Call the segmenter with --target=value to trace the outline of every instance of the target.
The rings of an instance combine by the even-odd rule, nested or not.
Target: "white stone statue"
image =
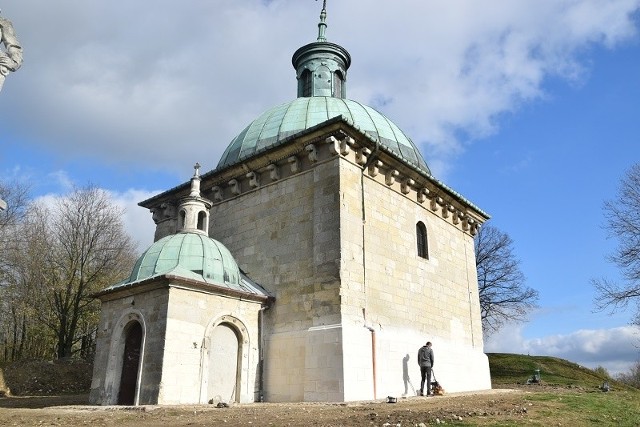
[[[10,72],[14,72],[21,66],[23,58],[22,49],[16,37],[12,22],[0,16],[0,43],[4,46],[5,50],[0,49],[0,91],[1,91],[6,77]]]

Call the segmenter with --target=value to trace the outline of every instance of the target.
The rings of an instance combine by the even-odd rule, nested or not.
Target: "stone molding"
[[[212,171],[202,176],[202,193],[215,205],[310,170],[317,165],[340,157],[361,168],[366,176],[392,189],[424,207],[469,235],[476,236],[479,226],[490,217],[442,183],[397,158],[365,137],[353,138],[358,135],[350,127],[340,126],[332,126],[324,132],[298,138],[272,152],[250,158],[245,162],[219,172]],[[175,209],[170,201],[180,199],[182,187],[177,187],[160,196],[155,206],[143,205],[149,208],[153,213],[156,224],[171,218]]]

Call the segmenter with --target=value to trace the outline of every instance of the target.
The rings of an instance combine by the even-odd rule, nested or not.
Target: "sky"
[[[621,178],[640,157],[640,0],[398,0],[392,1],[328,0],[327,39],[348,49],[353,60],[347,76],[347,96],[379,110],[402,128],[419,147],[434,176],[491,215],[490,224],[511,236],[527,285],[539,291],[539,306],[523,324],[511,324],[485,339],[485,351],[562,357],[591,368],[602,366],[614,374],[625,371],[640,358],[640,333],[629,325],[633,311],[594,312],[594,291],[589,280],[604,277],[618,281],[620,272],[606,258],[617,246],[604,227],[603,201],[615,199]],[[107,190],[126,211],[124,223],[143,251],[152,242],[154,226],[150,213],[136,203],[190,179],[195,161],[206,171],[214,169],[228,142],[263,111],[296,97],[296,81],[290,58],[297,48],[315,40],[321,3],[310,0],[156,0],[89,2],[74,0],[0,0],[1,14],[12,22],[24,51],[24,66],[8,76],[0,95],[0,180],[23,180],[31,185],[34,198],[60,197],[74,187],[92,184]]]

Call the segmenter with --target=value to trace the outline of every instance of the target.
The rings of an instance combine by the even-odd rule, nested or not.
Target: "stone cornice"
[[[231,298],[265,304],[270,304],[275,300],[274,297],[254,294],[231,289],[221,286],[186,278],[172,274],[165,274],[146,279],[141,281],[113,288],[108,288],[92,295],[93,298],[98,298],[102,301],[108,301],[136,295],[160,289],[177,288],[224,296]]]
[[[338,156],[360,167],[367,176],[385,185],[442,217],[466,233],[474,236],[482,223],[489,219],[488,215],[449,187],[405,161],[355,128],[346,121],[338,117],[300,134],[292,136],[289,143],[282,143],[247,160],[219,171],[214,170],[202,175],[201,192],[215,205],[227,200],[255,190],[279,180],[283,180],[313,168],[316,164],[330,161]],[[170,218],[177,201],[188,194],[189,184],[185,183],[139,204],[148,208],[154,213],[154,218]]]
[[[366,169],[364,173],[371,178],[395,190],[406,197],[426,207],[470,235],[475,236],[480,225],[489,219],[489,215],[478,208],[447,186],[395,157],[393,154],[382,150],[373,144],[358,142],[353,138],[346,135],[340,139],[334,136],[328,137],[325,141],[330,147],[330,151],[347,159]]]

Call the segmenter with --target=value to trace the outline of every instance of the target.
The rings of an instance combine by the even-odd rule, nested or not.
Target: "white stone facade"
[[[373,109],[346,98],[346,74],[352,59],[344,48],[326,41],[326,1],[320,15],[318,40],[295,51],[292,62],[296,71],[299,98],[268,110],[239,134],[223,153],[218,168],[200,176],[198,163],[192,180],[139,204],[151,211],[156,227],[154,244],[139,261],[128,283],[113,286],[99,294],[103,304],[91,400],[103,404],[183,403],[275,401],[352,401],[415,393],[421,381],[416,351],[429,340],[434,344],[436,377],[449,392],[491,388],[488,360],[484,353],[473,237],[488,215],[458,194],[433,178],[416,145],[392,122]],[[204,256],[186,257],[174,270],[175,274],[135,275],[161,265],[168,268],[166,260],[195,252],[196,239],[181,239],[188,233],[198,233]],[[170,242],[185,242],[178,252]]]
[[[256,379],[259,361],[258,318],[261,303],[212,293],[177,278],[169,279],[161,278],[126,291],[115,292],[103,299],[90,401],[97,404],[117,404],[124,345],[124,330],[132,321],[142,324],[143,333],[135,400],[132,404],[187,404],[229,402],[252,402],[258,399]],[[227,352],[234,359],[233,363],[216,364],[211,355],[216,350],[212,338],[219,329],[228,330],[231,339],[225,339],[225,346],[232,350]]]
[[[435,374],[449,391],[477,390],[491,388],[488,361],[484,354],[473,243],[473,235],[487,216],[450,189],[379,150],[346,123],[340,123],[308,134],[284,147],[219,174],[203,176],[202,190],[212,201],[209,234],[230,249],[242,269],[276,297],[273,306],[265,311],[264,364],[263,389],[255,391],[269,401],[343,401],[369,399],[414,392],[411,386],[419,388],[420,376],[416,359],[417,349],[428,340],[433,342],[436,357]],[[416,225],[420,221],[427,227],[428,259],[417,256]],[[178,189],[142,204],[153,210],[171,206],[182,190]],[[157,238],[172,232],[172,217],[158,223]]]
[[[385,152],[344,121],[334,121],[331,125],[309,132],[278,148],[233,167],[201,176],[202,195],[211,201],[208,226],[209,235],[230,250],[241,269],[274,297],[274,303],[208,292],[206,285],[151,281],[104,296],[91,401],[106,404],[116,403],[123,348],[122,331],[131,319],[140,322],[145,330],[135,404],[181,404],[185,403],[275,401],[353,401],[415,393],[421,382],[416,352],[428,340],[434,344],[436,377],[449,392],[491,389],[488,358],[484,355],[473,237],[486,215],[452,190]],[[190,191],[186,184],[141,203],[152,211],[157,224],[156,240],[176,232],[180,225],[177,208]],[[418,255],[416,230],[419,222],[426,228],[428,257]],[[233,393],[217,393],[216,383],[233,385]]]

